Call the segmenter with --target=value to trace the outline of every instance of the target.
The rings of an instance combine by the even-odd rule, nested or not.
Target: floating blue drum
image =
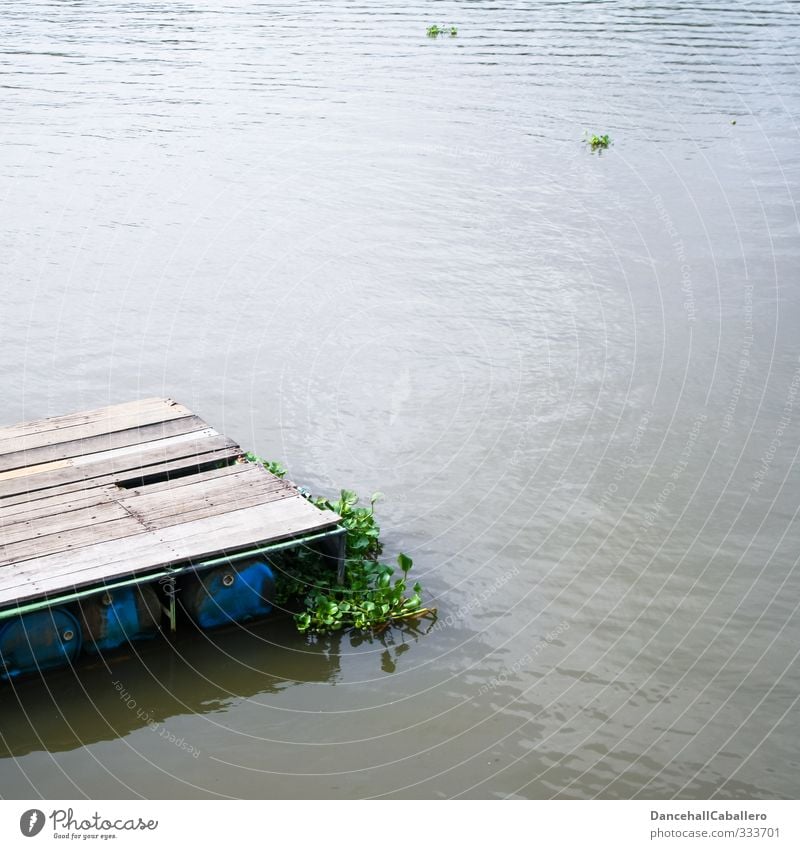
[[[154,637],[159,631],[161,609],[156,590],[146,584],[116,589],[89,598],[80,603],[83,626],[84,647],[91,652],[100,652],[116,648],[121,645],[132,641]]]
[[[79,655],[82,642],[80,627],[75,617],[64,608],[55,608],[16,617],[0,625],[0,678],[11,678],[38,671],[68,665]]]
[[[275,584],[275,576],[269,565],[263,559],[236,564],[230,564],[204,572],[197,573],[182,593],[182,604],[194,621],[202,628],[207,629],[264,616],[272,612],[272,601]]]

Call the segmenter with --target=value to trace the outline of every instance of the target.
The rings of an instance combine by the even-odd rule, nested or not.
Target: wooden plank
[[[119,488],[112,485],[95,486],[91,484],[89,487],[65,492],[58,490],[58,494],[51,495],[47,497],[35,497],[13,504],[9,504],[5,501],[0,501],[0,523],[16,521],[22,518],[32,518],[53,515],[63,511],[107,502],[118,496]]]
[[[262,474],[256,466],[251,466],[245,474],[236,478],[229,477],[187,485],[178,490],[180,495],[167,491],[122,498],[118,502],[65,512],[59,517],[45,516],[32,521],[19,522],[0,529],[0,568],[47,554],[85,547],[139,533],[143,530],[170,526],[296,495],[294,488],[270,474]],[[135,517],[137,524],[113,520]]]
[[[51,555],[0,570],[0,607],[16,601],[33,598],[52,592],[67,592],[76,587],[124,576],[177,561],[176,553],[158,539],[157,532],[146,532],[139,535],[98,545],[92,548],[93,557],[76,557],[76,553]]]
[[[257,487],[248,485],[240,487],[234,496],[223,492],[206,495],[197,494],[190,498],[173,501],[167,500],[160,502],[125,502],[126,509],[146,524],[165,517],[175,517],[179,522],[185,514],[208,505],[215,505],[217,513],[234,511],[240,507],[245,501],[249,503],[264,503],[295,495],[296,491],[283,487]]]
[[[141,426],[136,426],[111,432],[5,453],[0,449],[0,472],[4,472],[85,455],[95,454],[113,449],[151,442],[173,436],[204,430],[209,426],[197,416],[184,416],[174,419]]]
[[[33,541],[49,535],[87,526],[101,525],[114,519],[130,517],[132,515],[122,504],[111,501],[62,511],[54,515],[30,517],[23,517],[13,522],[2,521],[0,525],[0,565],[5,559],[4,547],[27,540]]]
[[[116,472],[108,476],[107,480],[112,481],[120,487],[129,492],[144,485],[139,482],[143,478],[176,476],[171,479],[177,481],[184,477],[188,479],[197,474],[212,470],[220,463],[228,463],[241,456],[241,449],[236,443],[232,443],[226,447],[200,453],[193,457],[181,458],[168,462]],[[145,486],[155,485],[151,483]]]
[[[54,593],[156,571],[167,565],[206,559],[335,527],[341,519],[330,511],[320,511],[299,494],[291,482],[281,480],[258,465],[241,463],[214,469],[215,464],[241,456],[241,448],[172,400],[154,398],[0,429],[0,603],[4,606]]]
[[[141,487],[134,490],[121,492],[121,500],[127,507],[143,511],[163,505],[178,505],[184,501],[192,501],[199,498],[219,496],[235,499],[238,492],[251,487],[262,489],[266,491],[277,487],[289,490],[296,494],[296,489],[284,481],[268,473],[261,472],[257,466],[234,465],[235,473],[216,477],[200,476],[189,476],[164,483]]]
[[[78,587],[90,585],[152,570],[157,567],[191,560],[208,559],[276,541],[331,528],[340,521],[340,517],[329,511],[320,511],[299,495],[276,502],[260,505],[141,534],[94,545],[87,549],[45,556],[7,567],[0,572],[0,606]]]
[[[183,504],[180,513],[168,508],[157,511],[152,511],[137,517],[148,530],[171,527],[188,523],[192,521],[216,516],[254,506],[268,504],[283,499],[295,497],[292,492],[284,489],[265,493],[261,491],[251,491],[238,495],[235,502],[217,499],[199,500],[189,504]]]
[[[213,480],[220,478],[240,475],[252,466],[250,464],[242,463],[234,463],[229,466],[211,469],[187,476],[175,478],[157,483],[153,483],[143,486],[134,486],[125,488],[124,496],[132,496],[162,492],[170,492],[188,485]]]
[[[72,502],[102,503],[112,497],[125,498],[140,494],[162,491],[169,491],[206,480],[213,480],[220,477],[240,475],[250,469],[257,468],[270,477],[274,477],[262,467],[247,463],[234,463],[220,468],[199,469],[193,473],[144,486],[127,486],[123,488],[116,485],[116,480],[126,476],[128,472],[110,476],[111,483],[102,483],[102,478],[80,482],[57,489],[54,495],[51,491],[29,493],[0,500],[0,522],[5,518],[27,513],[47,515],[62,509],[69,509]],[[239,455],[238,447],[216,452],[209,452],[208,463],[223,462]],[[192,465],[186,466],[179,462],[162,465],[165,474],[178,469],[190,469]]]
[[[336,524],[340,519],[334,513],[317,509],[300,495],[281,502],[247,508],[157,531],[139,533],[135,536],[102,542],[83,550],[41,557],[10,566],[0,572],[1,587],[22,586],[25,580],[61,575],[68,576],[85,568],[108,568],[109,577],[183,559],[215,557],[229,548],[243,548],[266,541]]]
[[[156,467],[178,460],[184,465],[177,468],[189,467],[197,463],[200,455],[219,450],[235,448],[234,457],[240,450],[233,441],[223,435],[205,437],[174,443],[164,440],[131,451],[126,448],[104,453],[108,455],[98,459],[78,458],[73,459],[70,466],[17,478],[0,480],[0,498],[63,486],[68,484],[100,478],[105,483],[115,480],[129,479],[156,472]]]
[[[71,467],[73,464],[71,459],[62,459],[54,461],[40,464],[27,466],[20,468],[14,468],[0,473],[0,482],[4,480],[11,480],[50,471]]]
[[[0,439],[13,438],[31,433],[40,432],[76,425],[107,418],[112,418],[117,415],[124,415],[158,407],[163,408],[169,406],[170,399],[155,397],[151,397],[97,408],[21,422],[13,425],[0,427]]]
[[[146,442],[139,442],[124,446],[71,457],[37,465],[30,465],[19,468],[14,468],[0,473],[0,482],[21,477],[39,474],[63,468],[77,467],[112,462],[144,451],[165,449],[169,449],[175,445],[195,444],[207,439],[213,438],[220,435],[216,430],[207,427],[201,430],[174,435]]]
[[[140,413],[104,419],[93,422],[8,439],[0,440],[0,454],[12,453],[59,445],[66,442],[92,438],[120,431],[133,429],[170,421],[178,421],[184,418],[192,418],[192,413],[186,408],[179,405],[171,408],[156,408]]]
[[[0,551],[0,580],[4,579],[6,568],[49,555],[57,555],[62,556],[71,552],[79,553],[91,549],[101,541],[110,540],[121,540],[141,533],[143,529],[141,522],[133,516],[128,515],[110,521],[86,525],[56,533],[5,545]]]
[[[53,439],[57,441],[67,432],[66,439],[79,438],[83,435],[94,435],[143,424],[148,424],[188,415],[192,415],[191,411],[171,399],[159,398],[150,398],[91,410],[27,422],[0,428],[0,448],[6,441],[26,437],[38,437],[29,444],[12,450],[21,450],[26,447],[35,447],[49,443],[40,439]],[[122,428],[116,427],[119,421],[131,421]],[[81,434],[71,428],[85,428],[87,433]]]
[[[138,443],[104,451],[71,457],[37,465],[29,465],[0,472],[0,484],[5,481],[37,475],[61,469],[79,467],[96,464],[112,462],[144,451],[168,449],[175,445],[184,445],[219,436],[218,432],[208,427],[203,430],[180,434],[144,443]]]
[[[39,501],[43,502],[57,495],[87,493],[94,489],[116,484],[125,487],[127,491],[138,485],[142,476],[196,473],[202,473],[213,468],[219,463],[229,462],[240,456],[241,450],[236,444],[226,448],[200,453],[191,458],[184,458],[151,466],[128,469],[95,478],[57,484],[57,489],[45,488],[39,490],[25,491],[12,495],[0,496],[0,513],[15,505],[35,505]]]
[[[282,500],[226,513],[221,515],[182,524],[162,530],[162,538],[179,551],[188,550],[192,553],[184,555],[186,559],[200,555],[205,559],[224,553],[228,549],[237,549],[271,541],[337,524],[341,519],[335,513],[318,509],[300,494]]]

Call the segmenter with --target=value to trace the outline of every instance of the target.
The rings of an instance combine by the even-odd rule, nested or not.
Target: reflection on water
[[[135,655],[0,689],[0,796],[543,797],[797,797],[800,751],[792,725],[800,689],[797,457],[800,378],[797,212],[798,22],[789,3],[579,3],[437,4],[437,20],[458,25],[457,38],[427,39],[429,7],[385,4],[369,11],[338,3],[47,3],[3,3],[0,57],[0,253],[3,421],[7,423],[144,396],[173,395],[250,449],[286,462],[296,480],[329,495],[342,486],[386,495],[379,509],[390,550],[406,549],[441,618],[429,634],[393,633],[371,643],[343,638],[308,644],[285,623],[146,645]],[[611,148],[597,156],[581,141],[586,130],[612,136]]]
[[[111,740],[151,724],[161,727],[169,717],[185,713],[198,714],[221,712],[234,700],[278,692],[310,681],[335,682],[339,668],[338,639],[304,647],[301,666],[295,663],[296,650],[275,642],[277,636],[285,639],[292,626],[281,620],[229,628],[209,634],[185,634],[173,643],[159,639],[99,658],[84,659],[77,668],[29,678],[7,685],[9,691],[3,707],[3,754],[17,757],[46,747],[49,752],[66,751],[103,740]]]
[[[296,630],[287,616],[277,615],[270,619],[203,633],[184,621],[184,632],[174,640],[152,639],[97,657],[86,656],[72,669],[58,670],[5,683],[1,755],[15,758],[44,749],[50,752],[67,751],[126,736],[148,726],[163,738],[171,733],[165,730],[170,717],[224,713],[244,699],[268,705],[269,697],[288,688],[315,683],[334,685],[341,680],[341,656],[349,650],[366,650],[379,672],[389,675],[397,671],[399,659],[436,623],[408,621],[403,627],[381,635],[336,633],[299,643]]]

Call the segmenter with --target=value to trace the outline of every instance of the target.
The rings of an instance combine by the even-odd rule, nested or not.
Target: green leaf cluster
[[[312,499],[313,503],[321,509],[326,509],[338,513],[342,518],[342,524],[347,530],[347,547],[348,557],[352,559],[367,559],[374,560],[383,552],[383,546],[380,540],[380,530],[374,514],[374,505],[382,497],[381,493],[372,494],[369,507],[359,506],[359,496],[354,492],[342,489],[338,499],[333,501],[320,497]]]
[[[590,135],[587,130],[586,136],[587,136],[586,140],[592,150],[607,149],[611,143],[611,140],[608,134],[601,135],[593,134]]]
[[[451,37],[457,36],[458,32],[457,27],[453,26],[446,27],[444,26],[432,25],[427,28],[426,33],[429,38],[437,38],[439,35],[443,35],[448,32]]]
[[[309,499],[321,509],[334,511],[342,517],[342,524],[346,529],[346,557],[343,584],[338,584],[336,574],[312,550],[298,549],[280,566],[274,602],[284,607],[296,602],[301,608],[294,616],[295,625],[301,633],[319,634],[346,629],[379,631],[398,621],[422,616],[434,612],[422,606],[422,587],[416,582],[410,589],[408,576],[413,564],[411,558],[401,552],[394,567],[379,560],[383,547],[374,507],[380,496],[378,492],[370,498],[369,506],[360,506],[357,493],[342,489],[338,499],[332,500],[320,497]]]
[[[289,471],[281,464],[275,461],[266,460],[258,456],[251,452],[247,452],[244,456],[247,461],[262,465],[270,472],[280,478],[284,478]]]
[[[344,584],[338,585],[334,575],[318,576],[314,585],[310,586],[303,600],[305,609],[294,616],[298,631],[319,634],[342,629],[381,630],[398,620],[419,616],[428,611],[422,607],[421,586],[415,582],[411,595],[407,594],[407,576],[412,564],[410,559],[401,554],[398,559],[402,576],[395,577],[395,569],[387,564],[371,560],[347,558]]]

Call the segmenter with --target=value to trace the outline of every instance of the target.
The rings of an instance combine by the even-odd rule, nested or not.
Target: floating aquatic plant
[[[608,134],[601,135],[591,134],[587,130],[586,134],[586,141],[590,146],[593,151],[598,150],[607,149],[611,143],[611,140]]]
[[[288,471],[284,466],[277,462],[266,460],[258,456],[251,452],[247,452],[244,456],[247,461],[262,465],[271,473],[280,478],[284,478]]]
[[[401,552],[396,559],[399,575],[394,567],[379,560],[383,547],[373,507],[380,497],[379,493],[372,496],[368,507],[363,505],[355,492],[342,490],[337,500],[307,496],[320,509],[333,511],[342,517],[342,525],[346,530],[346,555],[343,584],[338,583],[337,576],[318,554],[308,549],[297,549],[286,557],[277,579],[275,602],[282,606],[296,604],[302,608],[293,615],[299,632],[317,634],[346,629],[381,631],[398,622],[436,614],[434,609],[423,607],[421,598],[422,588],[419,583],[414,583],[409,593],[408,576],[413,564],[411,558]],[[255,459],[270,470],[277,468],[287,474],[282,464]]]
[[[426,35],[431,38],[436,38],[439,36],[449,32],[450,37],[455,37],[458,33],[457,27],[453,26],[446,27],[446,26],[431,25],[427,28]]]

